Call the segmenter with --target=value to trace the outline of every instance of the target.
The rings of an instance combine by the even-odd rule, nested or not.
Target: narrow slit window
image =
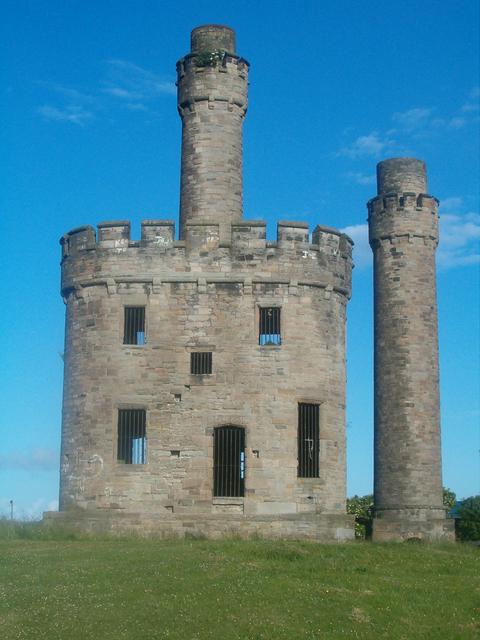
[[[191,352],[191,374],[198,375],[212,374],[212,352]]]
[[[124,307],[124,339],[122,343],[132,345],[145,345],[145,307]]]
[[[146,411],[143,409],[119,409],[118,414],[118,440],[117,457],[118,461],[127,464],[146,464],[147,447],[146,430]]]
[[[315,404],[299,403],[298,408],[298,477],[306,478],[319,477],[319,405]]]
[[[280,311],[281,312],[280,307],[260,307],[259,328],[259,343],[261,346],[268,345],[281,345]]]
[[[245,471],[245,429],[241,427],[230,426],[216,427],[214,433],[214,496],[219,497],[244,497]]]

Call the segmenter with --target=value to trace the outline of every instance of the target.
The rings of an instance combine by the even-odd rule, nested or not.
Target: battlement
[[[213,273],[222,277],[257,278],[267,281],[303,281],[343,289],[346,295],[350,296],[353,240],[339,231],[328,227],[316,226],[310,240],[309,225],[303,222],[281,221],[277,224],[277,239],[274,243],[266,240],[266,222],[261,220],[244,220],[230,225],[208,220],[197,221],[186,224],[184,240],[175,241],[175,223],[171,220],[148,220],[142,221],[140,240],[131,240],[131,222],[124,220],[100,222],[97,227],[87,226],[79,227],[65,234],[60,241],[62,248],[62,289],[71,288],[77,282],[84,282],[101,276],[106,278],[125,277],[132,279],[145,277],[150,273],[155,276],[173,274],[177,280],[181,273]]]
[[[417,194],[413,192],[405,192],[401,193],[395,192],[391,192],[385,194],[379,195],[371,199],[367,202],[367,206],[369,215],[376,215],[391,211],[398,211],[410,208],[421,209],[426,208],[436,213],[438,209],[439,200],[433,196],[423,193]]]
[[[351,249],[353,242],[347,235],[333,228],[317,225],[314,230],[310,241],[309,224],[304,222],[281,221],[277,222],[277,242],[266,242],[266,222],[262,220],[245,220],[229,225],[207,220],[197,221],[187,224],[185,241],[175,241],[175,221],[168,219],[149,219],[141,221],[141,237],[138,241],[131,238],[131,221],[123,220],[105,221],[97,224],[98,233],[92,225],[78,227],[64,234],[60,240],[63,259],[80,252],[98,248],[105,249],[131,249],[149,247],[188,249],[192,251],[211,249],[216,247],[229,248],[233,250],[277,248],[282,249],[302,249],[318,251],[334,257],[338,255],[344,258],[351,258]]]
[[[368,201],[367,205],[368,211],[369,233],[370,245],[378,240],[402,236],[410,238],[415,237],[430,239],[436,244],[438,240],[438,209],[439,201],[433,196],[423,193],[406,192],[392,192],[379,195]]]
[[[209,109],[222,108],[229,111],[239,108],[243,116],[247,110],[248,61],[236,54],[226,53],[219,54],[219,58],[211,63],[200,62],[197,54],[191,53],[179,60],[177,64],[178,108],[181,117],[186,112],[194,112],[197,106],[202,106]]]
[[[218,59],[207,59],[205,62],[198,52],[194,53],[189,53],[184,56],[178,61],[176,66],[177,72],[182,77],[188,71],[192,71],[196,73],[201,74],[208,70],[224,73],[228,71],[236,72],[240,74],[248,70],[251,64],[245,58],[235,53],[224,51],[218,54]]]

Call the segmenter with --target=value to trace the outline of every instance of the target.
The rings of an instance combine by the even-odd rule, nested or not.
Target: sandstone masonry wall
[[[378,196],[368,203],[370,240],[374,255],[375,392],[374,490],[376,519],[374,525],[374,536],[378,539],[400,539],[407,537],[443,538],[451,536],[451,528],[446,520],[442,500],[440,437],[438,349],[435,262],[435,252],[438,242],[438,201],[426,193],[425,164],[415,159],[401,158],[384,161],[378,165]]]
[[[178,110],[182,120],[182,154],[180,204],[180,238],[184,237],[186,223],[200,219],[227,223],[241,220],[243,214],[242,165],[243,160],[242,133],[243,122],[247,109],[248,74],[249,62],[235,54],[231,31],[221,27],[205,33],[201,30],[192,33],[192,52],[177,62]],[[220,48],[229,45],[228,49]]]
[[[345,515],[345,337],[346,305],[351,293],[351,239],[336,230],[317,225],[310,240],[308,224],[281,220],[277,226],[277,242],[267,242],[265,222],[242,219],[242,126],[247,107],[248,63],[236,54],[234,31],[220,25],[205,25],[192,31],[191,52],[177,63],[178,109],[182,119],[182,162],[179,241],[172,220],[144,220],[140,240],[131,240],[129,221],[110,221],[74,229],[62,237],[62,295],[66,304],[65,371],[63,408],[60,498],[60,517],[76,526],[115,530],[129,528],[163,535],[193,533],[215,536],[229,533],[334,540],[353,538],[353,517]],[[214,485],[214,429],[224,426],[242,427],[245,434],[245,453],[243,486],[234,497],[218,497]],[[298,403],[319,404],[319,476],[298,478]],[[118,412],[123,409],[143,409],[146,413],[147,464],[123,462],[118,454]],[[146,320],[146,344],[123,344],[125,307],[144,307]],[[262,345],[259,334],[261,308],[280,308],[281,344]],[[212,353],[212,372],[204,375],[191,374],[190,355],[196,352]],[[304,434],[302,444],[315,441]]]
[[[220,242],[219,224],[196,224],[187,226],[185,242],[176,242],[171,221],[146,221],[142,226],[143,241],[130,241],[128,222],[100,223],[97,236],[92,226],[74,230],[62,238],[62,291],[67,307],[60,509],[144,514],[142,518],[174,522],[176,517],[212,517],[230,514],[242,518],[295,514],[345,514],[345,309],[351,286],[351,241],[343,234],[317,226],[310,244],[306,224],[285,222],[278,224],[278,242],[265,242],[265,222],[246,221],[232,226],[230,242]],[[227,423],[246,428],[246,486],[244,498],[213,498],[213,428]],[[299,402],[320,403],[320,473],[318,478],[297,478],[297,406]],[[147,412],[148,464],[130,465],[116,461],[118,408],[144,408]],[[281,306],[282,346],[258,345],[258,307]],[[123,345],[123,310],[126,305],[146,306],[146,345]],[[190,351],[213,351],[213,374],[206,377],[190,374]]]

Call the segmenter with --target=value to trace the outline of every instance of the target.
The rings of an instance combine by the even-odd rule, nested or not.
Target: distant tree
[[[451,509],[453,508],[456,502],[456,495],[453,491],[446,487],[443,487],[443,505],[450,510]]]
[[[347,500],[347,513],[355,516],[355,538],[360,539],[370,538],[371,534],[374,510],[374,499],[373,494],[368,494],[364,496],[355,495]],[[448,488],[444,486],[443,491],[443,503],[446,508],[450,509],[456,504],[456,494]]]
[[[373,515],[373,494],[369,494],[364,496],[360,496],[356,495],[347,499],[347,513],[355,516],[355,537],[358,539],[362,539],[369,538],[371,535]]]
[[[456,532],[458,539],[466,541],[480,541],[480,495],[472,496],[461,501],[457,509],[456,516]]]

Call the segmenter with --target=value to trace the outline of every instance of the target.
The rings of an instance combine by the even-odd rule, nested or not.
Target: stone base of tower
[[[132,533],[147,537],[205,537],[211,539],[233,536],[243,538],[258,537],[268,539],[294,539],[328,543],[335,542],[345,542],[354,540],[354,516],[340,513],[322,514],[290,514],[270,516],[257,516],[249,517],[241,516],[222,518],[215,516],[208,516],[197,519],[191,516],[172,514],[168,517],[157,518],[148,514],[93,510],[89,511],[76,510],[60,512],[47,512],[43,514],[43,522],[45,526],[56,526],[91,533],[110,533],[116,535]]]
[[[446,518],[445,510],[441,509],[409,508],[411,509],[385,510],[377,510],[373,523],[372,539],[376,542],[387,542],[396,541],[400,542],[415,539],[431,542],[448,541],[455,541],[454,520]]]

